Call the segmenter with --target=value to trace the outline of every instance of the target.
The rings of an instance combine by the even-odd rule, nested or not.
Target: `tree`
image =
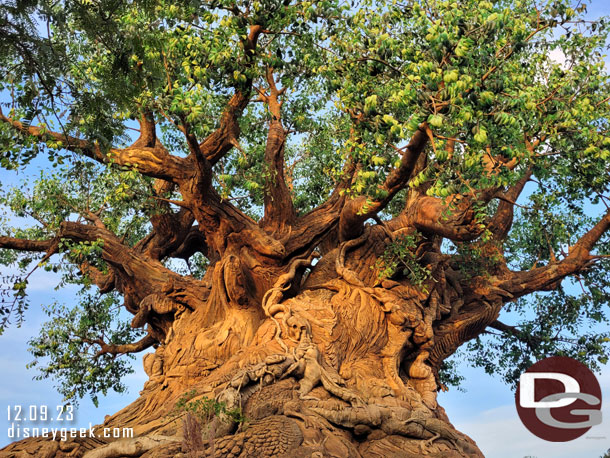
[[[31,1],[6,6],[1,15],[2,53],[1,166],[14,171],[43,158],[49,169],[31,186],[4,190],[1,202],[9,213],[0,238],[1,262],[21,269],[5,282],[2,326],[24,319],[29,272],[38,267],[59,273],[62,282],[82,285],[82,301],[73,307],[49,306],[50,321],[30,343],[42,376],[56,376],[67,401],[121,387],[121,376],[130,370],[122,356],[150,348],[156,351],[143,361],[150,379],[136,402],[106,420],[106,427],[134,427],[138,437],[129,443],[87,439],[64,446],[32,440],[14,444],[4,451],[45,450],[49,456],[152,456],[279,456],[291,449],[298,456],[482,456],[473,441],[453,428],[436,399],[437,391],[458,378],[448,358],[466,343],[473,362],[513,382],[532,361],[552,353],[575,357],[594,367],[607,361],[608,336],[588,330],[592,323],[605,321],[609,295],[610,155],[608,80],[603,61],[608,26],[605,20],[584,21],[585,6],[561,0],[539,5],[532,0],[474,1],[336,2],[192,0],[188,2],[97,0]],[[498,320],[502,311],[521,313],[514,326]],[[28,218],[32,226],[9,227],[14,216]],[[121,319],[120,308],[132,315],[130,325]]]

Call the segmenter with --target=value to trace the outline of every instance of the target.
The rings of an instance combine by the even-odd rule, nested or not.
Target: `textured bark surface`
[[[149,379],[136,402],[105,420],[106,427],[133,427],[138,442],[126,440],[105,445],[103,440],[61,443],[32,440],[14,443],[0,452],[0,457],[43,456],[84,456],[88,458],[123,456],[168,457],[172,456],[275,457],[289,454],[303,457],[412,456],[481,456],[473,441],[455,430],[436,401],[437,384],[430,361],[439,361],[451,348],[451,336],[471,333],[497,318],[493,311],[476,320],[455,314],[450,322],[451,300],[456,305],[474,292],[459,294],[446,282],[443,295],[449,302],[442,301],[434,285],[416,288],[403,281],[386,281],[380,285],[370,261],[385,248],[389,235],[381,226],[369,227],[361,237],[327,253],[305,276],[302,272],[309,267],[316,254],[291,261],[283,274],[266,279],[274,284],[261,296],[260,280],[252,277],[257,270],[243,264],[247,256],[226,255],[211,268],[206,278],[182,286],[160,267],[152,273],[133,274],[134,281],[162,281],[164,288],[148,288],[145,284],[133,286],[132,301],[139,299],[134,325],[152,324],[158,347],[143,360]],[[214,439],[204,440],[202,450],[189,454],[182,438],[184,411],[176,414],[174,407],[181,394],[196,389],[195,399],[205,397],[225,402],[228,408],[241,408],[247,423],[242,425],[216,419]],[[437,276],[443,276],[451,267],[438,265]],[[104,250],[112,250],[112,244],[106,244]],[[150,289],[158,293],[145,294]]]
[[[480,278],[464,278],[450,257],[439,252],[437,244],[424,241],[417,247],[418,255],[432,275],[417,287],[404,278],[379,280],[375,262],[398,233],[407,230],[397,221],[365,227],[360,237],[342,243],[323,254],[310,250],[282,265],[269,246],[243,244],[253,236],[244,229],[243,237],[229,237],[225,250],[201,281],[175,274],[154,260],[145,244],[129,250],[101,227],[64,224],[62,238],[104,239],[103,256],[112,268],[112,284],[126,296],[126,306],[134,315],[132,326],[148,326],[149,336],[125,349],[100,342],[101,352],[128,352],[153,346],[157,348],[143,359],[148,379],[138,400],[105,420],[104,427],[134,427],[135,439],[107,443],[103,438],[61,442],[32,439],[11,444],[0,452],[1,457],[82,457],[89,458],[135,456],[150,457],[262,457],[301,456],[306,457],[483,456],[471,439],[454,429],[437,400],[439,365],[465,341],[480,334],[488,326],[498,327],[496,320],[503,303],[520,295],[553,284],[583,264],[596,236],[610,224],[608,215],[572,248],[570,257],[560,263],[519,274],[499,269],[497,275]],[[240,409],[247,422],[238,425],[222,414],[198,425],[203,434],[195,444],[185,429],[185,412],[174,409],[179,398],[190,391],[192,399],[214,399],[231,409]],[[108,276],[97,280],[108,288]]]

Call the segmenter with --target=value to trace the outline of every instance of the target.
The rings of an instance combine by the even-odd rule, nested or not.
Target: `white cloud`
[[[567,56],[565,54],[561,49],[557,48],[552,50],[551,50],[548,55],[549,59],[553,62],[560,65],[563,69],[567,69],[567,65],[566,64],[567,60]]]

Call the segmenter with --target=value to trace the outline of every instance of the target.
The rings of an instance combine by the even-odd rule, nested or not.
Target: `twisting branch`
[[[133,143],[132,147],[154,147],[157,141],[155,125],[153,114],[148,112],[142,114],[139,120],[140,130],[140,135],[138,139]]]
[[[172,212],[160,214],[151,216],[151,222],[153,229],[150,234],[140,241],[135,248],[146,256],[158,261],[163,259],[169,255],[180,247],[191,230],[195,219],[192,213],[187,209],[183,208],[176,213]]]
[[[82,338],[83,342],[100,346],[100,350],[96,353],[95,357],[98,357],[107,354],[115,355],[137,353],[153,346],[157,341],[154,337],[149,334],[138,341],[128,344],[108,344],[102,339],[92,339]]]
[[[197,252],[201,252],[204,256],[209,257],[208,249],[205,237],[199,226],[196,225],[191,227],[180,244],[172,251],[168,251],[167,256],[170,257],[183,259],[186,261]]]
[[[472,190],[472,193],[467,195],[455,194],[443,199],[420,194],[408,199],[404,210],[400,215],[388,223],[393,230],[406,227],[412,227],[424,233],[438,235],[451,240],[464,242],[474,240],[482,234],[486,227],[491,230],[496,240],[505,240],[513,220],[515,202],[523,190],[524,186],[532,176],[532,166],[530,166],[521,179],[506,191],[496,186],[478,191]],[[473,210],[473,202],[479,202],[486,203],[495,197],[501,201],[498,210],[492,219],[485,225],[475,219],[475,214]],[[493,156],[489,148],[484,156],[485,171],[491,175],[498,173],[500,167],[511,170],[515,168],[518,162],[514,160],[508,161],[501,157]],[[538,146],[541,140],[530,142],[526,136],[525,141],[526,147],[532,151]],[[454,145],[448,143],[448,152],[453,151]]]
[[[92,283],[96,285],[99,289],[102,294],[112,291],[115,287],[116,276],[113,269],[109,269],[106,274],[87,262],[83,262],[80,266],[80,270],[83,274],[88,276]]]
[[[178,281],[180,276],[166,268],[156,260],[148,258],[142,254],[142,249],[131,248],[123,243],[115,234],[100,226],[83,224],[75,222],[66,221],[62,223],[56,236],[47,240],[30,240],[11,237],[0,237],[0,248],[14,249],[23,251],[54,252],[60,240],[65,239],[77,242],[90,241],[101,241],[102,245],[101,258],[113,268],[114,274],[109,274],[112,278],[108,277],[97,269],[87,264],[81,264],[81,271],[91,276],[93,280],[108,287],[117,282],[116,276],[120,276],[121,292],[123,293],[128,284],[142,297],[157,289],[163,284],[171,280]],[[178,249],[184,241],[185,236],[179,243],[174,248]]]
[[[184,124],[185,133],[191,154],[187,159],[191,159],[190,173],[185,179],[176,181],[183,196],[184,206],[190,209],[205,236],[206,245],[213,256],[222,254],[226,248],[229,236],[237,236],[244,245],[250,240],[255,250],[262,254],[277,258],[283,256],[284,250],[276,240],[271,239],[252,219],[225,200],[221,199],[211,184],[211,167],[227,153],[234,146],[239,148],[238,139],[240,131],[238,122],[244,109],[250,101],[252,79],[248,79],[244,82],[235,86],[235,91],[221,117],[219,127],[201,143],[197,144]],[[245,66],[250,68],[254,63],[254,57],[258,38],[264,31],[260,25],[253,25],[243,43]]]
[[[363,227],[363,223],[369,218],[381,211],[389,203],[396,193],[405,187],[410,179],[421,153],[423,152],[429,140],[429,135],[425,132],[428,128],[427,124],[423,123],[414,134],[409,143],[404,149],[399,167],[392,170],[381,187],[381,190],[384,191],[385,197],[373,201],[365,196],[361,196],[347,202],[344,207],[340,216],[339,231],[341,240],[348,240],[356,237],[361,234]]]
[[[436,235],[456,241],[470,241],[475,239],[484,231],[484,225],[476,224],[471,199],[458,195],[448,198],[444,201],[439,198],[417,194],[416,198],[408,200],[405,208],[401,214],[387,223],[388,227],[393,231],[403,228],[414,228],[425,234]]]
[[[26,125],[19,121],[5,116],[0,110],[0,120],[14,128],[17,132],[35,137],[42,140],[51,139],[62,143],[62,148],[83,155],[103,164],[115,163],[122,166],[136,167],[139,172],[145,175],[174,182],[184,177],[189,168],[188,160],[171,155],[158,142],[154,147],[142,146],[137,142],[130,147],[121,149],[111,148],[105,154],[98,144],[85,140],[51,131],[37,126]]]
[[[343,177],[327,200],[309,212],[297,218],[291,229],[290,233],[282,239],[286,252],[287,257],[299,256],[312,251],[316,246],[324,254],[327,250],[334,249],[337,236],[340,215],[347,199],[343,191],[350,187],[356,168],[355,164],[349,162],[344,166]]]
[[[501,241],[505,240],[509,233],[513,222],[515,202],[522,192],[526,184],[532,176],[532,168],[531,165],[522,178],[518,180],[515,184],[506,191],[495,196],[501,199],[496,213],[490,222],[488,228],[493,235],[494,239]]]
[[[176,185],[163,180],[157,180],[154,185],[154,194],[158,199],[161,213],[151,216],[150,220],[153,230],[135,245],[134,249],[146,256],[158,261],[173,255],[174,252],[184,245],[189,235],[193,230],[193,225],[195,218],[191,211],[186,208],[182,208],[176,213],[167,201],[163,200],[162,196],[173,191]],[[205,248],[205,240],[201,240],[200,245]],[[196,232],[203,236],[197,226]],[[191,256],[197,249],[194,246]]]
[[[589,254],[599,240],[610,228],[610,210],[597,222],[597,224],[580,238],[577,243],[569,248],[567,257],[560,261],[552,261],[545,266],[526,271],[511,272],[508,276],[502,278],[493,285],[511,293],[515,297],[520,297],[536,291],[550,290],[556,288],[565,277],[578,273],[594,262],[599,257]]]
[[[264,195],[264,217],[262,222],[263,226],[274,231],[281,231],[287,225],[291,225],[296,215],[289,189],[286,184],[284,169],[284,158],[286,135],[281,118],[281,109],[282,103],[279,99],[280,93],[276,85],[272,68],[267,68],[266,77],[269,87],[269,95],[264,96],[271,117],[265,150],[265,164],[269,166]]]
[[[245,93],[241,90],[237,90],[235,94],[230,99],[222,115],[219,127],[202,142],[200,143],[199,147],[207,161],[212,165],[216,164],[220,159],[234,147],[239,147],[238,141],[240,133],[238,121],[243,111],[249,102],[249,92]]]
[[[218,162],[224,155],[234,147],[239,147],[238,139],[240,135],[239,120],[243,111],[250,101],[251,90],[252,86],[252,80],[248,79],[244,84],[236,88],[235,93],[231,98],[227,104],[220,120],[219,127],[202,142],[198,145],[203,155],[212,166]],[[255,25],[251,27],[248,36],[244,43],[244,50],[247,66],[251,66],[258,39],[264,29],[259,25]]]

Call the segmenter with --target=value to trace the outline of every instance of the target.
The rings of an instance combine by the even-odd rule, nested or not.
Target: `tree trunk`
[[[415,287],[405,279],[379,281],[373,261],[383,252],[391,234],[381,226],[373,226],[359,238],[343,244],[323,256],[309,272],[313,256],[292,260],[281,275],[272,277],[243,250],[240,257],[228,249],[209,271],[202,283],[194,280],[201,297],[183,294],[188,306],[167,307],[178,300],[175,293],[161,292],[143,299],[139,309],[147,312],[138,319],[151,323],[160,342],[154,354],[144,356],[144,366],[149,377],[138,400],[106,420],[103,427],[134,428],[135,439],[106,444],[108,439],[80,439],[61,443],[31,439],[12,444],[0,452],[1,457],[43,456],[95,458],[129,456],[148,457],[277,457],[287,455],[302,457],[483,456],[471,439],[455,430],[436,401],[438,365],[458,346],[446,338],[461,329],[464,317],[449,319],[472,293],[450,280],[451,267],[436,259],[427,265],[434,270],[429,280]],[[184,399],[192,403],[205,398],[215,400],[216,414],[186,411]],[[472,335],[481,325],[470,320],[465,326]],[[245,423],[226,413],[239,408]],[[496,313],[486,313],[485,322],[495,319]],[[459,342],[469,337],[460,331]],[[183,408],[175,408],[181,397]]]

